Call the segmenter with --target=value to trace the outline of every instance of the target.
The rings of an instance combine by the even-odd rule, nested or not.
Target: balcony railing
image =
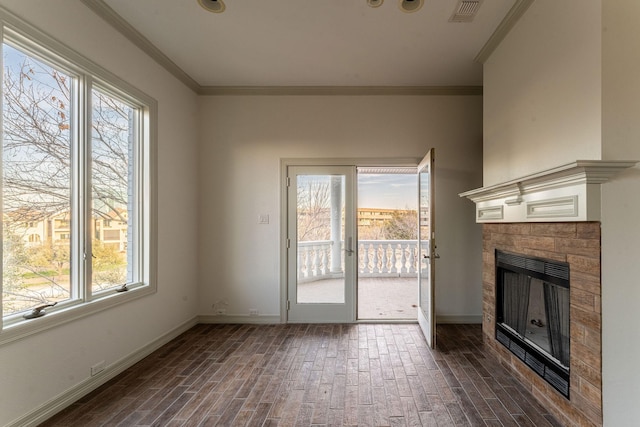
[[[418,244],[416,240],[359,240],[358,245],[358,273],[360,277],[416,277],[418,269]],[[342,260],[339,268],[334,268],[335,271],[331,271],[331,251],[334,241],[327,240],[323,241],[298,242],[298,250],[297,277],[299,283],[343,276],[344,266]],[[341,249],[344,249],[344,245],[341,241]]]

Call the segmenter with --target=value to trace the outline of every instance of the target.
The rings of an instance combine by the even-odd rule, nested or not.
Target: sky
[[[358,208],[365,208],[411,209],[416,210],[418,198],[417,193],[417,178],[416,174],[366,174],[358,173]]]

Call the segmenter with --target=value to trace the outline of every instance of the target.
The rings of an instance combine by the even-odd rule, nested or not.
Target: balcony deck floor
[[[358,281],[358,319],[369,320],[417,320],[418,290],[418,282],[416,277],[361,277]],[[298,303],[332,303],[343,302],[343,279],[326,279],[298,284]]]

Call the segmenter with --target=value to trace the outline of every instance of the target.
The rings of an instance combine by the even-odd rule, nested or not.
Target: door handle
[[[354,250],[352,248],[353,238],[349,236],[348,241],[347,248],[345,248],[345,252],[350,256],[354,253]]]
[[[436,253],[434,256],[434,259],[439,259],[440,257],[440,255]],[[423,258],[426,259],[430,259],[430,256],[427,255],[423,255]]]

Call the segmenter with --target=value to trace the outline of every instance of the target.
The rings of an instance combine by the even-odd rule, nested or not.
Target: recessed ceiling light
[[[415,12],[417,11],[423,6],[424,0],[399,0],[399,6],[402,11],[409,13]]]
[[[223,1],[221,0],[198,0],[198,3],[206,10],[215,13],[223,13],[226,7]]]
[[[383,0],[367,0],[367,4],[371,7],[375,8],[381,6],[383,2]]]

